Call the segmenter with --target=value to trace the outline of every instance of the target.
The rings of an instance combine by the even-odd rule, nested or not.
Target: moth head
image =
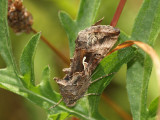
[[[120,32],[120,30],[109,25],[99,25],[95,26],[92,26],[83,30],[78,33],[78,37],[76,41],[76,47],[78,48],[85,49],[89,49],[94,46],[99,47],[107,41],[112,39],[113,40],[117,40],[119,36]]]

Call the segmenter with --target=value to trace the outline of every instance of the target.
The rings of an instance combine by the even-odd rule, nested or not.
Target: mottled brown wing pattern
[[[71,60],[70,68],[63,69],[63,70],[66,74],[64,78],[62,79],[55,79],[58,84],[60,88],[60,92],[62,96],[63,100],[66,104],[66,105],[70,107],[75,105],[77,100],[84,96],[84,95],[91,83],[90,79],[89,79],[95,69],[99,63],[107,54],[112,48],[117,41],[120,33],[120,30],[108,25],[99,25],[95,26],[92,26],[83,30],[78,33],[78,36],[76,40],[76,45],[74,55],[72,59]]]

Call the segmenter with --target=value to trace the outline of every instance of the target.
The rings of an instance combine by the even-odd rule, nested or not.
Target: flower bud
[[[13,29],[15,33],[21,33],[23,32],[30,33],[32,29],[33,19],[33,18],[30,12],[28,12],[26,8],[23,5],[21,0],[8,0],[8,22],[9,26]]]

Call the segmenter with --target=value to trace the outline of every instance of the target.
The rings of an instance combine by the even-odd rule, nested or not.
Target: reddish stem
[[[43,40],[43,42],[47,44],[52,50],[53,51],[69,66],[70,64],[70,62],[68,58],[67,58],[56,48],[42,35],[41,36],[41,40]],[[37,31],[36,30],[32,28],[33,33],[37,33]]]
[[[72,117],[71,120],[80,120],[80,119],[76,117]]]
[[[120,0],[119,4],[113,18],[110,25],[114,27],[116,26],[122,11],[126,2],[126,0]]]

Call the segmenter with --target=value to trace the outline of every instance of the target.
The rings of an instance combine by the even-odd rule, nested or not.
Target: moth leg
[[[57,103],[49,108],[49,110],[56,107],[58,105],[62,102],[63,98],[61,98]]]
[[[87,93],[89,94],[85,94],[84,97],[94,95],[98,96],[102,94],[96,93]]]
[[[107,77],[113,74],[114,74],[116,73],[111,73],[106,75],[105,75],[98,78],[92,81],[90,81],[90,84],[94,83],[102,79],[103,78]]]

